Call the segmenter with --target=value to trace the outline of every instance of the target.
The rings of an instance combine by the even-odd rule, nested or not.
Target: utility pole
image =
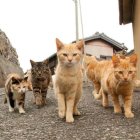
[[[76,31],[76,43],[79,39],[79,32],[78,19],[78,1],[77,0],[73,0],[75,4],[75,17]]]

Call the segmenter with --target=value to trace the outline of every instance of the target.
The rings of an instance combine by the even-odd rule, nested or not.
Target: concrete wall
[[[139,78],[140,80],[140,0],[135,0],[134,14],[133,17],[134,15],[133,20],[133,29],[134,43],[134,49],[135,51],[138,55],[138,60],[139,58],[138,63],[138,67],[137,78]]]
[[[100,58],[100,55],[108,56],[112,56],[113,54],[113,47],[107,43],[103,42],[105,41],[99,40],[95,40],[95,41],[88,43],[86,43],[85,52],[85,53],[93,55],[97,57],[98,58]]]

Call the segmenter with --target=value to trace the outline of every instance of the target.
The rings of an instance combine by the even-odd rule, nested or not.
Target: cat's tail
[[[93,90],[93,95],[96,100],[101,100],[102,98],[102,93],[99,91],[100,92],[94,91]]]

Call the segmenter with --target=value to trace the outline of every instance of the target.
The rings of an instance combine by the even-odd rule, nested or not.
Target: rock
[[[21,75],[22,77],[23,75],[23,71],[21,67],[20,66],[17,53],[15,48],[13,48],[8,38],[5,33],[1,30],[0,31],[0,87],[4,87],[4,84],[8,74],[11,73],[17,73]]]

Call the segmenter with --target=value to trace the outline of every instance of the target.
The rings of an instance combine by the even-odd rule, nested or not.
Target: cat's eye
[[[118,71],[119,74],[123,74],[123,71]]]
[[[67,57],[67,54],[65,53],[63,53],[63,56]]]
[[[131,74],[134,72],[132,71],[130,71],[127,73]]]
[[[77,56],[77,53],[74,53],[73,56]]]

